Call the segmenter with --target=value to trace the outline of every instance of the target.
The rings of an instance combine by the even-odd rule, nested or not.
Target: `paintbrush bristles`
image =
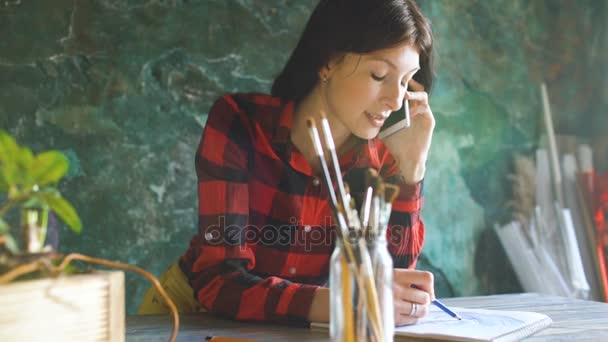
[[[384,184],[384,192],[385,202],[390,203],[392,203],[397,197],[399,193],[400,189],[399,187],[393,184],[385,183]]]
[[[371,187],[373,188],[374,194],[378,196],[383,199],[384,197],[384,183],[381,177],[379,176],[378,171],[372,168],[368,168],[365,176],[366,182],[366,186]]]
[[[312,129],[310,128],[316,127],[316,123],[314,119],[315,118],[309,117],[306,120],[306,121],[308,129]]]
[[[366,181],[370,182],[369,181],[370,178],[374,179],[378,177],[379,175],[377,170],[373,168],[368,168],[366,174]]]
[[[372,168],[368,168],[365,174],[365,182],[366,186],[370,186],[374,188],[374,192],[376,191],[376,187],[379,176],[378,172],[374,169]]]
[[[306,121],[309,133],[310,136],[317,156],[322,157],[324,156],[323,150],[319,134],[317,129],[316,126],[315,120],[312,118],[308,118]]]

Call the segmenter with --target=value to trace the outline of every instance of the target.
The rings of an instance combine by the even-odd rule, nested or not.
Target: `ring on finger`
[[[411,316],[415,316],[415,315],[417,312],[418,308],[416,303],[411,302],[411,307],[410,311],[408,315]]]

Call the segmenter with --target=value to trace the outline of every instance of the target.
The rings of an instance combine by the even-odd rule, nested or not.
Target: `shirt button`
[[[306,225],[304,228],[305,232],[309,232],[311,231],[311,227],[310,225]]]
[[[292,274],[292,275],[296,273],[296,268],[294,267],[290,267],[289,269],[289,273]]]
[[[319,179],[316,176],[314,179],[313,177],[312,183],[314,186],[318,186],[320,183]]]

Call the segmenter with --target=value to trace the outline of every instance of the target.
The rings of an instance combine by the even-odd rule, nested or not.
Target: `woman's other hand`
[[[415,324],[419,318],[424,317],[428,312],[431,301],[435,299],[434,290],[434,278],[432,273],[426,271],[422,271],[406,269],[395,269],[393,275],[393,288],[394,306],[395,322],[396,326]]]

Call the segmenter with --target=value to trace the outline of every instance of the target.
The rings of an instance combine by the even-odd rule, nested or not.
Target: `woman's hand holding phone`
[[[404,102],[409,102],[409,108],[411,124],[408,128],[402,129],[391,135],[382,139],[386,146],[396,159],[405,182],[409,184],[414,184],[421,181],[424,177],[426,162],[431,143],[433,131],[435,126],[435,120],[428,99],[428,95],[423,86],[413,79],[408,82],[409,90],[405,94]]]

